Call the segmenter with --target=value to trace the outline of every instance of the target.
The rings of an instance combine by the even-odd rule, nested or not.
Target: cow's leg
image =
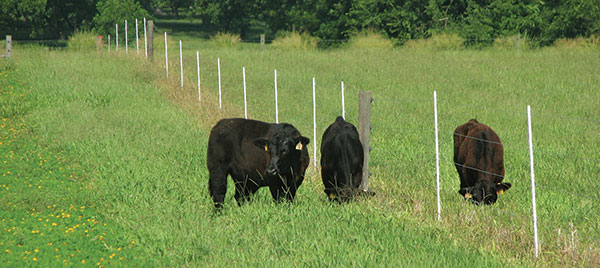
[[[240,206],[247,201],[249,201],[251,195],[257,191],[259,187],[258,187],[257,183],[250,178],[242,172],[233,170],[232,173],[232,177],[235,183],[235,198],[239,206]]]
[[[220,166],[213,168],[209,170],[209,191],[216,209],[220,209],[222,206],[225,198],[227,187],[227,168]]]
[[[237,202],[238,206],[240,206],[247,201],[249,201],[250,196],[250,192],[248,188],[247,181],[248,180],[242,180],[240,181],[236,180],[235,189],[235,198]]]
[[[337,193],[335,189],[336,186],[334,180],[334,172],[330,169],[322,166],[321,171],[321,175],[325,190],[324,190],[327,196],[331,199],[332,195],[334,197]]]

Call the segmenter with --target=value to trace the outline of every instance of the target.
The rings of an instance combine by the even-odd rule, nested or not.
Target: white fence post
[[[116,43],[116,50],[117,52],[119,47],[118,44],[118,24],[115,25],[116,33],[115,41]]]
[[[313,76],[312,82],[313,88],[312,86],[313,98],[313,143],[313,147],[314,153],[313,151],[314,159],[314,167],[317,167],[317,146],[316,127],[316,93],[316,84],[315,79]]]
[[[111,47],[111,39],[109,34],[108,36],[108,40],[107,38],[108,42],[108,50],[110,53]]]
[[[125,20],[125,42],[126,50],[126,54],[128,54],[128,33],[127,20]]]
[[[441,212],[440,189],[440,182],[439,159],[439,150],[438,133],[438,129],[437,106],[437,96],[436,91],[433,92],[434,108],[434,113],[435,135],[435,143],[436,165],[436,183],[437,205],[437,220],[441,222]]]
[[[146,18],[143,18],[144,34],[144,40],[145,52],[145,56],[148,57],[147,40],[147,31],[146,22]]]
[[[527,107],[528,129],[528,134],[530,166],[531,185],[532,205],[533,230],[534,232],[534,241],[535,257],[537,258],[539,254],[538,238],[537,223],[536,202],[535,187],[534,164],[533,155],[532,130],[531,121],[531,112],[529,104]]]
[[[182,40],[179,41],[179,45],[180,51],[179,49],[180,59],[180,65],[181,81],[181,86],[183,89],[183,73],[182,56]]]
[[[344,83],[345,82],[341,81],[341,98],[342,112],[342,116],[344,119],[345,121],[345,108],[344,91]]]
[[[138,24],[138,20],[136,17],[135,21],[136,29],[136,52],[138,56],[139,54],[139,37]]]
[[[201,102],[201,91],[200,76],[199,59],[199,53],[197,50],[196,54],[197,58],[197,80],[198,92],[199,102]]]
[[[168,33],[164,32],[165,48],[165,61],[166,75],[167,79],[169,74],[168,63],[168,58],[167,41],[167,34]]]
[[[247,93],[246,82],[245,67],[242,68],[243,74],[243,81],[244,99],[244,109],[245,119],[247,119],[248,118],[247,113]]]
[[[220,62],[220,58],[217,59],[218,67],[218,79],[219,97],[219,108],[222,109],[222,97],[221,80],[221,73]]]
[[[274,71],[274,86],[275,92],[274,90],[275,98],[275,120],[277,124],[279,123],[278,118],[278,94],[277,77],[277,72],[275,68]]]

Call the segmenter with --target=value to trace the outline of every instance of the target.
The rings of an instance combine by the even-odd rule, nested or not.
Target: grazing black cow
[[[361,182],[363,167],[364,152],[360,141],[358,132],[354,125],[345,121],[341,116],[336,118],[335,122],[330,125],[323,134],[321,148],[321,172],[322,178],[325,188],[325,192],[331,201],[335,200],[340,201],[346,201],[352,198],[358,192],[358,188]]]
[[[460,188],[459,193],[476,204],[492,204],[496,202],[498,195],[509,189],[511,184],[502,182],[505,173],[503,159],[503,147],[498,136],[489,126],[480,123],[475,119],[471,119],[466,123],[456,128],[454,132],[454,162],[460,178]]]
[[[216,209],[220,209],[224,201],[227,187],[227,175],[230,174],[235,184],[235,199],[239,205],[248,200],[250,195],[256,192],[260,187],[269,186],[272,197],[278,202],[284,198],[290,201],[294,199],[297,190],[303,181],[305,172],[309,162],[308,152],[306,146],[310,140],[302,135],[295,127],[289,124],[271,124],[259,121],[235,118],[233,119],[222,119],[212,128],[208,142],[207,157],[207,165],[209,172],[209,190]]]

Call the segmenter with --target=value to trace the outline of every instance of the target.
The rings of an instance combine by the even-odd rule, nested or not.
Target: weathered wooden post
[[[264,50],[265,38],[265,34],[260,34],[260,42],[261,50]]]
[[[516,50],[519,51],[520,49],[520,34],[517,34],[516,39]]]
[[[12,57],[12,37],[11,35],[7,35],[6,38],[6,53],[5,57],[10,58]]]
[[[102,35],[98,35],[96,39],[97,51],[100,55],[103,51],[103,41],[104,43],[103,37]]]
[[[148,50],[148,56],[151,61],[153,60],[153,35],[154,25],[153,20],[150,20],[146,23],[148,23],[148,30],[147,28],[148,34],[147,38]]]
[[[359,96],[359,137],[363,147],[364,155],[362,181],[360,186],[360,190],[364,191],[368,191],[369,181],[368,179],[370,174],[368,167],[369,154],[371,150],[369,143],[370,139],[370,132],[372,127],[370,122],[371,106],[373,99],[370,91],[360,91]]]

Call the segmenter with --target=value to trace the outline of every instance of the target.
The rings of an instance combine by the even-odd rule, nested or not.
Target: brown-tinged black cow
[[[460,178],[460,188],[459,192],[464,198],[472,201],[476,204],[492,204],[496,202],[498,195],[509,189],[511,184],[502,182],[505,173],[503,159],[503,147],[497,134],[488,126],[479,122],[475,119],[471,119],[466,123],[457,127],[454,132],[454,162]]]
[[[325,188],[325,192],[331,201],[335,200],[340,201],[346,201],[353,197],[358,191],[362,176],[364,154],[362,145],[360,141],[358,132],[355,126],[345,120],[341,117],[337,117],[335,121],[327,128],[322,137],[321,152],[321,172],[322,178]]]
[[[309,163],[309,158],[306,146],[310,140],[302,135],[292,124],[272,124],[260,121],[237,118],[220,120],[212,129],[209,137],[207,155],[207,165],[209,172],[209,192],[217,209],[221,208],[225,197],[227,186],[227,176],[230,174],[235,184],[235,199],[239,205],[248,200],[250,195],[256,192],[260,187],[268,186],[274,200],[279,201],[286,199],[292,201],[298,188],[303,182],[305,171]]]

